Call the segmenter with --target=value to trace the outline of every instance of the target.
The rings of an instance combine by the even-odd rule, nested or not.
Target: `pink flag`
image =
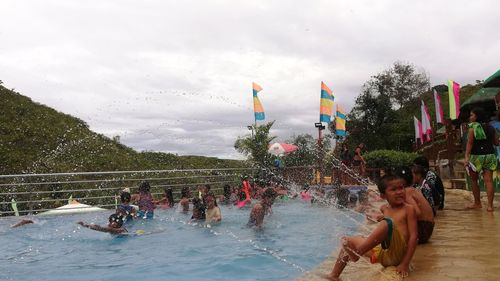
[[[460,85],[452,80],[448,80],[448,89],[449,97],[450,115],[450,119],[454,120],[458,118],[460,111],[460,99],[459,97]]]
[[[421,106],[422,126],[422,134],[426,135],[425,136],[425,141],[430,141],[431,139],[432,130],[430,122],[430,116],[428,112],[427,108],[424,102],[422,100],[421,102]]]
[[[433,90],[434,100],[435,104],[436,120],[437,123],[444,124],[443,110],[442,109],[441,104],[440,97],[436,90],[434,88]]]
[[[415,134],[415,143],[419,142],[418,141],[419,138],[420,140],[421,145],[423,142],[422,129],[422,125],[420,121],[414,116],[414,120]]]

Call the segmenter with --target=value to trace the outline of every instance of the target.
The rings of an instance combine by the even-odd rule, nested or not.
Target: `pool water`
[[[36,223],[17,228],[9,227],[20,219],[12,217],[0,219],[0,280],[194,280],[292,280],[320,263],[337,247],[339,236],[355,233],[364,217],[351,211],[313,205],[298,199],[284,202],[278,201],[273,205],[273,213],[265,218],[265,223],[262,230],[245,226],[251,209],[237,209],[231,206],[220,206],[223,218],[221,225],[208,226],[189,222],[190,215],[179,213],[174,209],[155,210],[155,220],[139,220],[124,226],[131,232],[142,230],[147,234],[128,237],[118,237],[81,227],[75,223],[81,221],[105,225],[111,210],[88,214],[34,218]]]

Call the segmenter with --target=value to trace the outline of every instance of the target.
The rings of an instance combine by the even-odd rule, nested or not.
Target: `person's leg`
[[[471,186],[474,199],[474,203],[470,205],[466,206],[468,207],[466,208],[473,209],[481,208],[480,194],[480,190],[478,185],[477,174],[476,172],[470,171],[471,182]]]
[[[487,211],[492,212],[493,210],[494,189],[492,175],[493,177],[493,171],[489,170],[484,170],[483,173],[483,177],[486,189],[487,195]]]
[[[437,179],[436,183],[437,189],[441,197],[441,200],[438,208],[439,210],[443,210],[444,209],[445,193],[443,184],[441,179],[437,175]]]
[[[366,238],[360,237],[347,237],[342,239],[342,249],[339,254],[336,262],[332,271],[330,275],[332,280],[337,280],[349,260],[356,261],[363,255],[371,253],[369,251],[386,239],[388,234],[388,224],[385,220],[380,222],[373,232]]]

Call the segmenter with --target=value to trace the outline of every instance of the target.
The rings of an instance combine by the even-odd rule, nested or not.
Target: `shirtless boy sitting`
[[[417,218],[418,240],[418,244],[422,244],[427,243],[431,236],[435,225],[433,209],[427,200],[423,195],[421,191],[411,186],[413,182],[412,170],[408,167],[401,167],[396,170],[396,175],[400,177],[401,182],[405,187],[406,198],[405,202],[411,205],[415,208]]]
[[[415,251],[417,243],[417,225],[415,208],[405,202],[405,190],[399,177],[391,175],[387,175],[382,177],[378,185],[378,188],[382,197],[389,203],[381,208],[384,218],[367,238],[356,236],[342,238],[342,247],[332,271],[329,277],[332,280],[340,280],[339,277],[346,265],[348,261],[357,261],[363,255],[369,257],[372,263],[378,262],[385,266],[395,266],[398,273],[405,278],[409,273],[409,265]]]

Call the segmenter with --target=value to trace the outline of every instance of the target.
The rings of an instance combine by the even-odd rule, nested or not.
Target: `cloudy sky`
[[[266,121],[276,120],[272,134],[282,141],[294,134],[309,133],[316,136],[314,124],[319,118],[320,81],[325,81],[334,92],[335,100],[349,111],[363,83],[398,60],[412,63],[426,70],[433,84],[444,84],[447,79],[453,79],[463,85],[485,78],[500,68],[500,1],[380,1],[290,1],[188,0],[184,1],[70,0],[1,0],[0,5],[0,78],[8,88],[13,88],[36,101],[82,119],[95,131],[111,137],[119,135],[123,143],[138,150],[151,150],[190,155],[202,155],[226,158],[242,158],[232,147],[236,138],[249,133],[247,126],[253,123],[251,82],[255,81],[265,89],[259,95],[266,112]]]

